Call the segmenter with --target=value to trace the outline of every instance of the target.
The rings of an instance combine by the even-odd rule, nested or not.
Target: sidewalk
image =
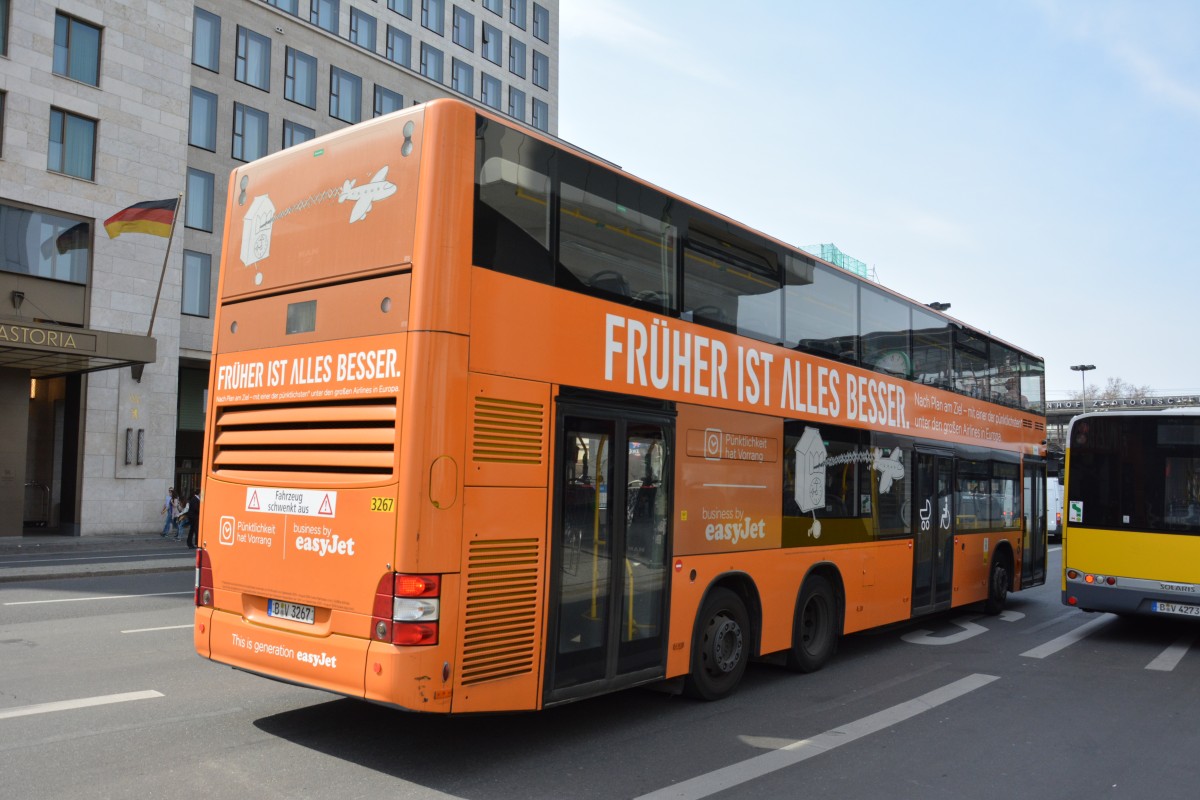
[[[0,583],[17,581],[104,575],[121,575],[189,570],[194,569],[195,551],[187,548],[184,542],[164,539],[157,532],[146,533],[109,534],[75,537],[46,534],[32,534],[0,537]]]

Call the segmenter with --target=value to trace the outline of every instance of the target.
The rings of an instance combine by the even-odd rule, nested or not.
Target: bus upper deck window
[[[315,331],[316,313],[316,300],[304,301],[287,305],[286,334],[302,333]]]

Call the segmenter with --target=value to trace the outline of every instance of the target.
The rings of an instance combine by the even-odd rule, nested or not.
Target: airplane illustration
[[[355,204],[350,215],[350,223],[364,219],[371,209],[373,202],[384,199],[395,193],[397,189],[396,185],[386,180],[388,166],[384,166],[372,178],[370,182],[359,187],[355,187],[355,179],[346,180],[338,199],[339,203],[349,200],[353,200]]]
[[[905,470],[900,450],[897,446],[886,458],[880,448],[875,448],[872,466],[880,473],[879,493],[883,494],[889,491],[894,481],[903,479],[905,475]]]

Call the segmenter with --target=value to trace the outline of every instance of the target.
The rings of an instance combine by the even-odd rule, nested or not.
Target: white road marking
[[[972,622],[979,617],[964,617],[953,619],[950,623],[964,630],[944,636],[932,636],[933,632],[926,629],[919,629],[902,635],[902,640],[908,643],[937,646],[955,644],[983,633],[987,632],[987,628]]]
[[[119,631],[123,634],[160,631],[169,630],[175,630],[189,628],[193,628],[192,624],[183,625],[166,626],[136,629],[131,629]]]
[[[1144,669],[1160,671],[1171,671],[1175,668],[1195,642],[1196,637],[1193,633],[1183,636],[1167,648],[1147,665]]]
[[[3,606],[12,606],[69,602],[91,601],[148,597],[178,595],[194,595],[193,589],[188,591],[164,592],[154,593],[79,597],[40,600],[5,602]]]
[[[1009,610],[1002,610],[998,616],[999,619],[1008,622],[1017,622],[1025,617],[1025,613]]]
[[[163,697],[163,693],[153,690],[140,691],[72,700],[52,702],[0,710],[0,719],[63,711],[95,706]]]
[[[916,698],[807,739],[793,742],[780,748],[641,796],[638,800],[665,800],[669,798],[703,798],[801,762],[863,737],[884,730],[998,680],[997,676],[974,674]]]
[[[1046,658],[1085,638],[1099,628],[1107,625],[1116,619],[1116,615],[1110,614],[1103,614],[1100,618],[1092,620],[1085,624],[1078,627],[1071,631],[1021,654],[1025,657],[1036,658]]]

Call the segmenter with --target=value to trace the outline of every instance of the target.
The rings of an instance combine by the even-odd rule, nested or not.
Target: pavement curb
[[[96,568],[104,565],[78,566],[67,569],[56,567],[45,568],[44,572],[37,571],[43,568],[13,568],[20,570],[20,574],[6,574],[8,570],[0,570],[0,584],[43,580],[74,579],[107,576],[122,576],[182,571],[191,571],[195,569],[194,558],[189,557],[186,563],[165,563],[142,567],[130,566],[117,566],[112,569]]]

